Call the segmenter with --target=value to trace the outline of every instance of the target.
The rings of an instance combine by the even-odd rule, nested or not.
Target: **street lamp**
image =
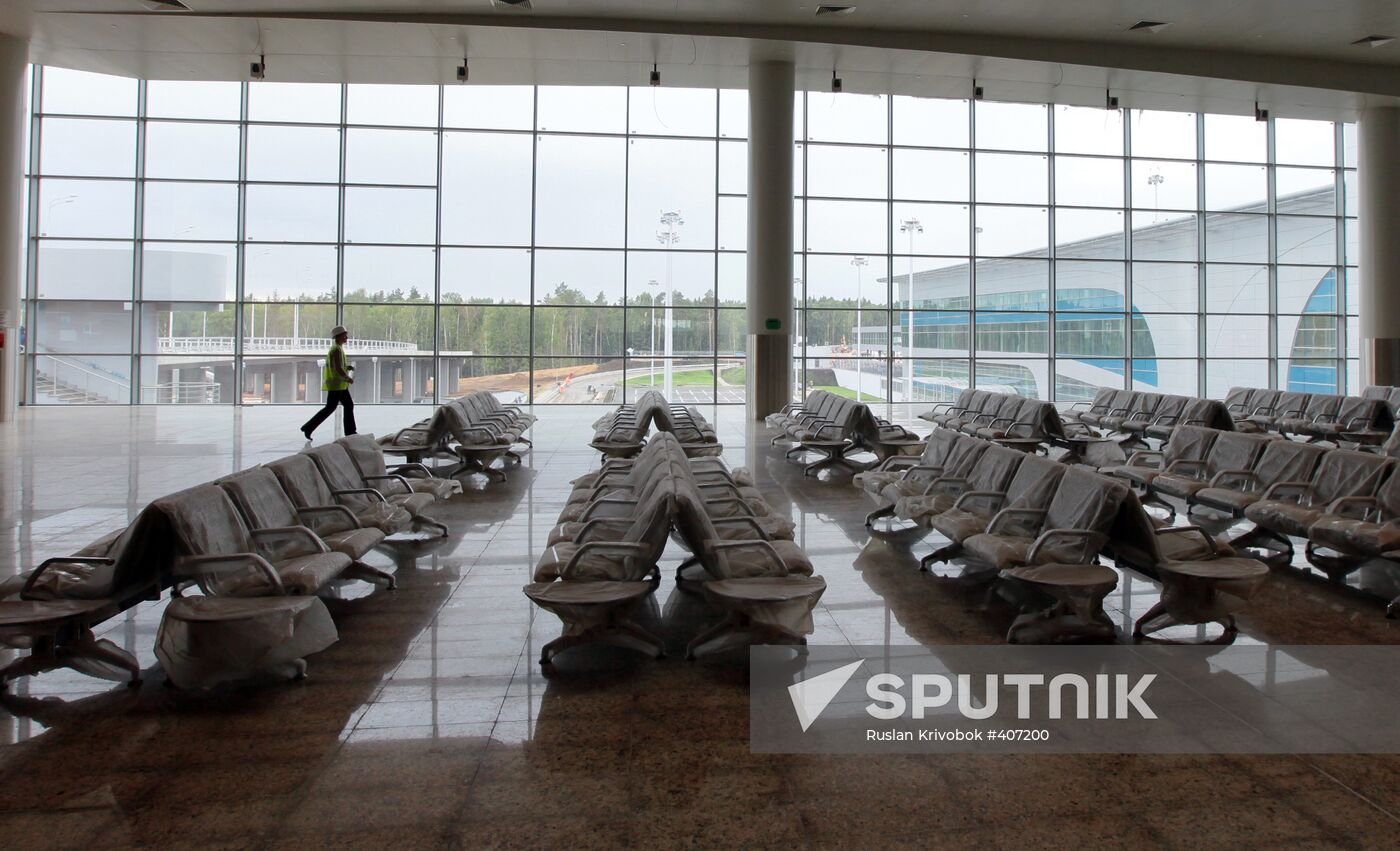
[[[664,394],[669,401],[672,396],[673,373],[672,368],[673,346],[673,295],[672,258],[671,249],[679,240],[679,227],[685,225],[681,215],[675,211],[669,211],[661,214],[659,221],[662,227],[656,233],[657,241],[666,247],[667,265],[666,279],[667,295],[664,317],[664,337],[665,359],[664,366]]]
[[[650,279],[647,284],[652,288],[650,301],[651,305],[649,328],[650,332],[649,363],[648,387],[654,390],[655,380],[655,348],[656,344],[655,323],[655,303],[660,282],[655,279]]]
[[[901,220],[899,232],[908,234],[909,246],[906,314],[908,321],[908,334],[906,343],[905,374],[906,401],[911,404],[914,402],[913,389],[914,315],[914,237],[916,233],[921,233],[925,230],[916,216]]]
[[[1160,207],[1159,200],[1159,186],[1165,182],[1165,177],[1159,172],[1155,172],[1147,177],[1147,183],[1154,188],[1154,208]],[[1154,210],[1154,224],[1158,219],[1158,215]]]
[[[856,350],[858,377],[858,399],[863,400],[863,367],[862,318],[862,295],[863,269],[869,262],[867,257],[861,256],[851,257],[850,264],[856,269],[857,279],[856,334]]]

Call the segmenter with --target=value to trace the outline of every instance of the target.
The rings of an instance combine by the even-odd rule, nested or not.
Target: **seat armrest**
[[[1174,424],[1180,419],[1180,415],[1170,414],[1161,414],[1151,421],[1153,425],[1169,425]]]
[[[1038,427],[1035,423],[1023,422],[1013,422],[1007,429],[1006,433],[1008,437],[1016,437],[1018,429],[1023,430],[1026,432],[1022,436],[1026,438],[1033,438],[1037,436]]]
[[[889,471],[897,468],[917,465],[920,458],[919,456],[905,455],[892,455],[880,463],[875,469],[875,471]]]
[[[387,474],[383,475],[364,476],[362,477],[366,483],[378,481],[395,481],[399,483],[407,493],[413,493],[412,488],[407,478],[398,474]]]
[[[1311,496],[1312,487],[1309,482],[1285,482],[1275,483],[1267,487],[1261,498],[1265,500],[1287,500],[1302,504]]]
[[[609,542],[594,541],[583,543],[560,571],[561,576],[570,574],[582,557],[592,552],[613,553],[625,555],[633,555],[646,552],[648,548],[646,544],[634,542]]]
[[[1140,466],[1147,467],[1160,470],[1165,459],[1165,453],[1154,450],[1137,450],[1132,453],[1127,460],[1127,466]],[[1144,463],[1150,459],[1155,459],[1157,463],[1154,464]]]
[[[717,498],[707,498],[703,500],[704,504],[709,505],[738,505],[745,515],[749,517],[758,517],[746,500],[738,497],[719,497]]]
[[[1183,474],[1199,480],[1207,469],[1207,463],[1203,460],[1177,459],[1169,464],[1164,472],[1174,474]]]
[[[380,503],[387,503],[387,501],[381,492],[376,489],[367,487],[357,488],[333,490],[332,494],[337,497],[352,495],[359,495],[372,497]]]
[[[432,473],[424,464],[416,462],[391,465],[390,472],[400,475],[408,475],[404,471],[408,471],[420,475],[425,478],[432,478]]]
[[[962,509],[969,504],[980,501],[986,502],[990,510],[996,511],[1005,500],[1006,494],[1002,492],[980,491],[966,491],[958,496],[953,506],[954,509]]]
[[[1027,555],[1026,563],[1035,565],[1041,552],[1056,543],[1065,543],[1078,542],[1082,548],[1078,563],[1087,564],[1094,560],[1107,537],[1102,533],[1084,529],[1051,529],[1041,533],[1033,543]]]
[[[1069,409],[1070,412],[1081,410],[1092,410],[1093,406],[1091,401],[1080,401],[1072,404]]]
[[[936,490],[953,495],[961,493],[961,489],[969,483],[965,477],[938,477],[930,482],[923,491],[923,495],[932,495]]]
[[[309,544],[316,553],[324,553],[330,551],[326,544],[310,529],[302,524],[297,526],[275,527],[250,530],[255,543],[261,548],[272,543],[278,539],[289,541],[300,539]]]
[[[356,529],[360,528],[359,520],[349,509],[342,505],[330,505],[326,506],[315,506],[296,509],[298,517],[304,519],[309,520],[314,524],[314,518],[318,515],[332,515],[341,517],[348,525],[348,529]],[[311,528],[316,531],[314,525]]]
[[[609,496],[603,496],[590,502],[580,516],[580,521],[585,522],[590,519],[595,510],[602,506],[609,505],[639,505],[639,499],[611,495]]]
[[[899,478],[904,479],[910,479],[914,473],[921,472],[929,472],[935,474],[936,477],[942,474],[945,468],[940,465],[934,465],[914,464],[906,469]]]
[[[1209,481],[1209,487],[1225,487],[1246,492],[1258,490],[1262,484],[1253,471],[1249,470],[1223,470],[1216,473]],[[1243,487],[1232,487],[1229,482],[1239,482]]]
[[[1005,508],[999,510],[987,527],[987,534],[1001,534],[1003,527],[1011,526],[1021,520],[1030,521],[1042,521],[1048,512],[1043,509]]]
[[[1184,525],[1159,528],[1153,531],[1159,537],[1170,535],[1176,535],[1199,536],[1206,544],[1212,558],[1218,554],[1218,544],[1202,527],[1194,525]]]
[[[765,531],[754,517],[744,517],[711,519],[711,524],[715,526],[743,526],[751,528],[759,540],[767,541],[772,540],[772,536]]]
[[[707,552],[715,552],[725,550],[754,549],[764,553],[774,564],[778,571],[778,575],[787,575],[787,567],[776,550],[768,540],[755,540],[753,541],[709,541],[703,542]]]
[[[1380,503],[1376,497],[1364,496],[1345,496],[1335,500],[1327,507],[1327,513],[1343,517],[1353,517],[1357,508],[1361,508],[1361,515],[1358,519],[1376,522],[1380,521]]]
[[[258,553],[239,553],[186,556],[177,561],[174,572],[178,575],[199,579],[215,577],[221,574],[238,571],[251,567],[262,573],[278,596],[285,595],[286,590],[278,573],[271,563]],[[208,593],[209,589],[201,580],[201,587]]]
[[[106,565],[114,564],[115,560],[109,557],[73,556],[57,557],[44,560],[30,575],[20,590],[19,595],[21,599],[30,599],[29,595],[41,575],[52,566],[56,564],[73,564]]]
[[[622,518],[595,518],[585,521],[580,529],[572,539],[574,543],[582,544],[590,532],[597,527],[610,525],[630,528],[633,518],[626,517]]]

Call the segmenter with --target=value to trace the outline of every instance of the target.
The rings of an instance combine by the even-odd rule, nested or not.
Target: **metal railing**
[[[36,384],[47,381],[50,386],[48,393],[57,397],[71,397],[67,401],[111,403],[124,404],[130,402],[130,380],[108,373],[95,365],[70,357],[47,354],[35,354],[34,365]]]
[[[328,338],[300,337],[253,337],[243,339],[243,353],[303,353],[324,355],[333,342]],[[159,337],[157,349],[158,353],[178,355],[234,354],[236,338],[228,337]],[[347,355],[373,354],[384,352],[406,354],[417,354],[421,352],[415,343],[374,340],[353,340],[345,346]]]
[[[222,387],[216,382],[172,382],[141,387],[142,404],[220,404]]]

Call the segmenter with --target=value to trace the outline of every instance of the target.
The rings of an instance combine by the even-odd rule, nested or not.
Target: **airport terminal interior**
[[[1246,699],[1329,705],[1356,674],[1321,649],[1400,645],[1400,128],[1400,11],[1362,0],[1294,10],[1260,0],[1208,3],[863,0],[855,5],[633,0],[324,1],[12,0],[0,4],[0,779],[0,836],[12,848],[1075,847],[1380,847],[1400,829],[1400,747],[1366,746],[1347,728],[1320,730],[1306,747],[1265,747],[1205,724],[1169,748],[1074,741],[1002,751],[773,747],[758,698],[761,652],[794,660],[922,653],[955,666],[960,648],[1182,649]],[[789,733],[809,733],[795,692]],[[1262,737],[1271,721],[1234,710]]]

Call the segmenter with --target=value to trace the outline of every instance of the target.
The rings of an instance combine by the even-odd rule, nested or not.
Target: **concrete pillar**
[[[1394,236],[1400,225],[1400,107],[1374,107],[1364,111],[1358,124],[1358,167],[1360,250],[1359,307],[1362,384],[1400,385],[1400,241]]]
[[[293,363],[277,364],[271,368],[271,402],[278,403],[296,403],[296,369]]]
[[[0,422],[12,420],[17,409],[20,375],[18,352],[21,297],[24,279],[21,262],[24,219],[22,206],[24,150],[23,146],[26,98],[24,88],[28,55],[28,41],[0,33],[0,312],[4,317],[0,325],[5,337],[5,346],[0,361]]]
[[[747,402],[749,417],[759,421],[791,401],[793,300],[792,285],[794,66],[787,61],[762,61],[749,65],[749,134],[747,244]]]

